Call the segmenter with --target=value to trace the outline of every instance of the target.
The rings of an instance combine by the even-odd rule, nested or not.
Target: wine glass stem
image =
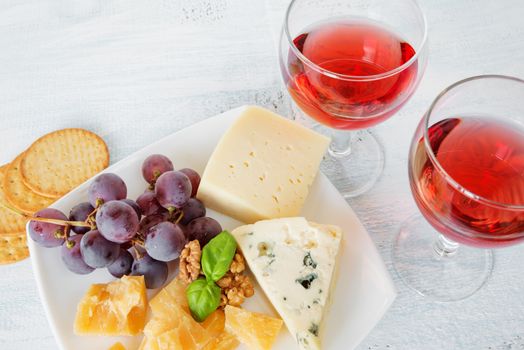
[[[433,246],[435,253],[440,257],[450,257],[456,254],[459,247],[459,244],[447,238],[444,235],[440,234],[439,235]]]
[[[346,130],[331,129],[331,137],[332,139],[328,149],[330,155],[335,158],[339,158],[346,157],[350,155],[352,151],[351,146],[354,139],[354,133]]]

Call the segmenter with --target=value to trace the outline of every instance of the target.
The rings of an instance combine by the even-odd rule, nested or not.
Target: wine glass
[[[457,82],[445,90],[437,97],[420,123],[412,141],[409,158],[409,177],[412,194],[423,216],[416,215],[404,222],[394,244],[393,261],[396,270],[403,281],[420,294],[439,301],[453,301],[463,299],[473,294],[485,284],[492,272],[493,258],[490,248],[501,247],[518,243],[524,239],[524,81],[516,78],[492,75],[474,77]]]
[[[423,74],[427,59],[427,29],[425,16],[414,0],[367,0],[363,1],[313,0],[293,0],[288,7],[280,39],[280,66],[285,84],[293,100],[303,112],[296,111],[296,118],[332,138],[327,157],[322,164],[322,170],[346,198],[357,196],[370,189],[382,173],[384,162],[384,150],[377,138],[363,129],[376,125],[396,113],[413,94]]]

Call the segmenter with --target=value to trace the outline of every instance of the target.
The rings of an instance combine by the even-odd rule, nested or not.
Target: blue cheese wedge
[[[320,349],[321,345],[322,321],[328,305],[330,291],[333,285],[335,267],[341,239],[341,231],[339,227],[331,225],[322,225],[310,222],[301,217],[294,217],[260,221],[253,224],[239,227],[232,232],[238,243],[251,270],[267,296],[284,321],[288,329],[296,339],[300,348],[305,350]]]

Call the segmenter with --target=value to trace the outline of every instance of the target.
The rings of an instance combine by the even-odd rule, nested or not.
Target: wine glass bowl
[[[286,64],[281,66],[286,86],[291,96],[303,111],[320,123],[332,128],[352,130],[370,127],[377,124],[393,115],[409,99],[420,79],[418,55],[410,44],[376,24],[356,18],[350,19],[346,18],[315,25],[309,32],[301,34],[293,40]]]
[[[410,184],[415,201],[425,218],[440,232],[456,242],[481,247],[497,247],[518,243],[524,239],[524,129],[524,106],[518,108],[518,103],[512,102],[510,106],[501,108],[486,98],[479,114],[477,103],[470,111],[460,105],[451,118],[449,114],[452,103],[458,105],[470,96],[479,96],[480,90],[489,87],[502,89],[496,94],[507,95],[505,99],[512,98],[511,91],[519,91],[524,98],[524,83],[518,79],[500,76],[482,76],[468,79],[453,85],[439,96],[421,122],[412,142],[409,164]]]
[[[330,148],[331,164],[322,169],[332,180],[335,175],[339,178],[334,183],[347,198],[359,194],[370,188],[381,172],[384,158],[382,146],[370,133],[362,132],[356,137],[345,131],[356,131],[371,127],[391,117],[405,104],[416,89],[423,75],[427,60],[427,29],[425,16],[414,0],[401,0],[393,2],[382,0],[350,1],[342,2],[334,0],[319,1],[309,0],[293,0],[287,10],[280,40],[280,68],[286,88],[299,109],[297,119],[307,119],[306,123],[334,138]],[[366,177],[360,181],[353,177],[357,166]],[[345,179],[349,184],[343,184]]]
[[[409,177],[411,190],[416,203],[428,225],[418,218],[412,218],[404,223],[395,242],[393,257],[396,270],[404,281],[419,293],[442,301],[464,299],[480,288],[489,277],[492,267],[491,252],[485,248],[496,248],[516,244],[524,240],[524,81],[517,78],[497,75],[486,75],[469,78],[453,84],[438,96],[420,122],[411,143],[409,159]],[[468,282],[457,286],[459,280]],[[428,253],[421,257],[421,252]]]

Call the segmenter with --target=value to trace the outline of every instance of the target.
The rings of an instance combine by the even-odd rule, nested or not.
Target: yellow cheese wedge
[[[160,317],[167,318],[171,317],[172,313],[170,309],[173,304],[175,304],[181,308],[187,313],[190,314],[186,295],[185,291],[187,286],[183,281],[178,278],[176,278],[162,289],[149,303],[150,306],[154,315]]]
[[[203,350],[232,350],[237,349],[240,344],[236,337],[229,333],[225,331],[218,336],[212,339],[206,346]]]
[[[147,324],[144,330],[144,334],[147,339],[143,349],[177,349],[198,350],[202,349],[211,339],[205,329],[180,307],[173,303],[168,310],[169,313],[165,312],[159,315],[153,313],[153,317]]]
[[[206,329],[203,324],[196,322],[190,314],[187,304],[187,298],[185,292],[187,286],[180,279],[176,278],[159,292],[150,302],[153,317],[147,324],[144,330],[145,337],[141,345],[140,350],[174,349],[201,350],[211,341],[211,335]],[[220,324],[220,318],[216,321]]]
[[[225,326],[227,331],[236,336],[239,341],[247,345],[250,350],[270,350],[283,324],[282,320],[263,314],[248,311],[244,309],[228,305],[225,309],[225,313],[226,321]]]
[[[108,350],[126,350],[126,349],[122,343],[118,342],[117,342],[111,346]]]
[[[206,206],[247,223],[252,223],[265,219],[297,216],[300,212],[316,175],[323,156],[330,142],[328,138],[302,126],[262,108],[249,106],[224,135],[215,149],[204,171],[197,196]]]
[[[147,307],[147,301],[145,284],[143,276],[124,276],[119,280],[114,281],[107,284],[96,284],[92,285],[78,305],[74,326],[75,333],[79,335],[106,335],[110,336],[123,335],[135,335],[142,331],[144,327]]]

